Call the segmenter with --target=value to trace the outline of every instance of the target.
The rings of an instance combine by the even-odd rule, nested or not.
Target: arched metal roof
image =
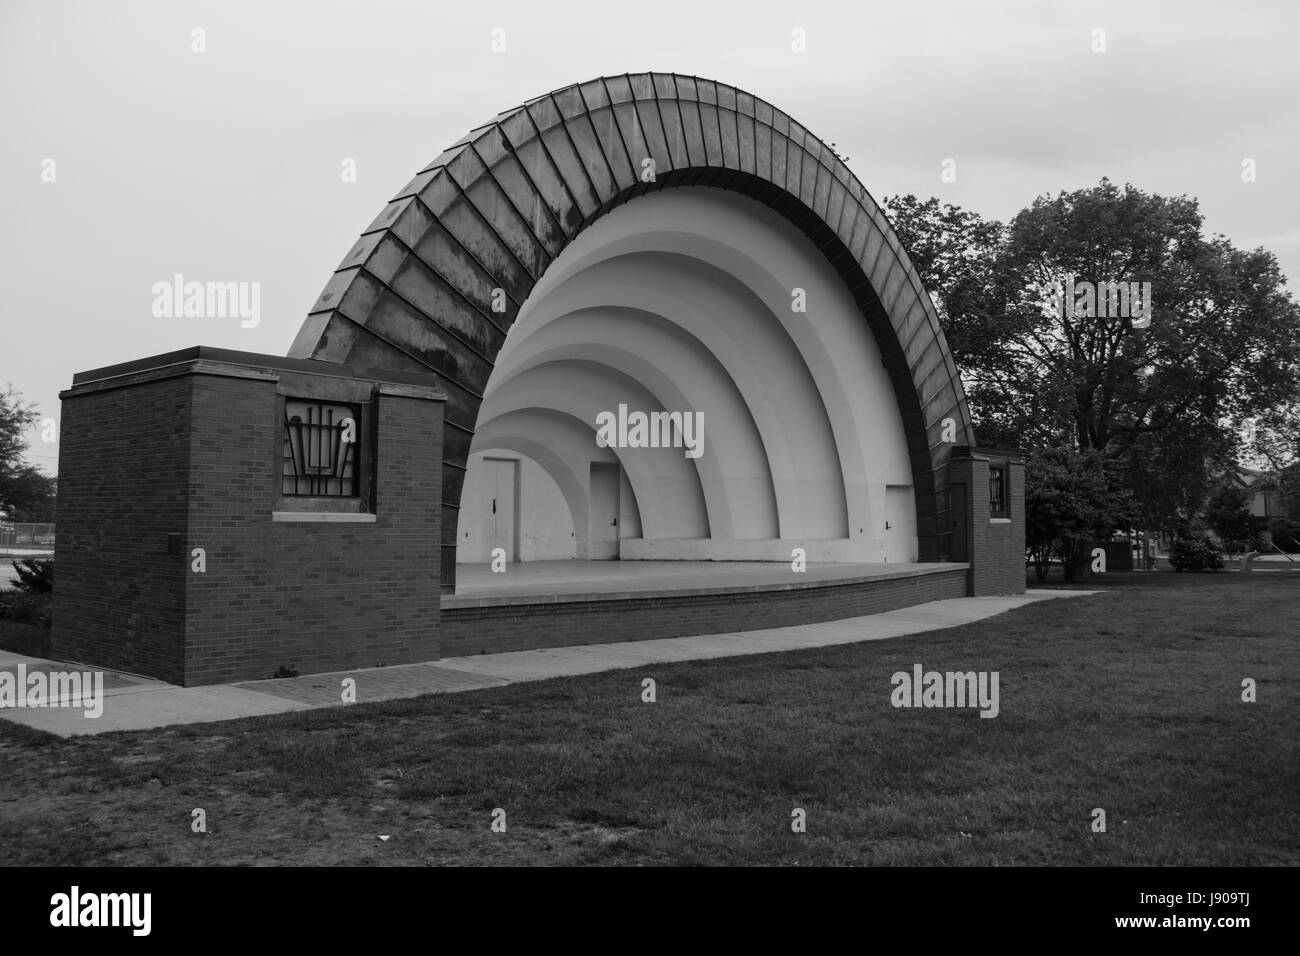
[[[688,186],[708,186],[736,191],[769,205],[805,233],[843,278],[881,348],[907,434],[918,517],[918,546],[921,560],[940,560],[948,554],[947,462],[953,446],[975,444],[964,393],[931,301],[881,208],[832,150],[782,111],[745,91],[711,80],[675,74],[643,73],[597,78],[535,98],[471,131],[415,176],[362,234],[324,289],[295,339],[289,356],[352,363],[362,367],[434,371],[447,394],[443,481],[443,583],[453,582],[457,517],[465,469],[482,395],[504,337],[534,285],[571,239],[610,209],[648,191]],[[943,441],[945,418],[957,426],[950,442]]]

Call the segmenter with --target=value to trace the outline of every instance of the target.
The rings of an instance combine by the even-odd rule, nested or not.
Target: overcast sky
[[[847,2],[528,2],[135,2],[131,0],[0,0],[0,374],[52,418],[74,372],[199,344],[283,355],[315,297],[361,230],[411,175],[473,127],[535,95],[599,75],[649,70],[703,75],[739,86],[774,103],[849,158],[849,165],[875,197],[913,191],[1005,220],[1042,193],[1094,185],[1103,175],[1156,193],[1198,196],[1208,230],[1277,254],[1294,290],[1300,277],[1300,56],[1295,49],[1300,3],[1278,3]],[[243,329],[238,318],[155,318],[152,285],[177,273],[189,280],[261,282],[260,325]],[[58,449],[34,432],[29,459],[53,473]],[[1245,158],[1256,160],[1257,182],[1241,181]],[[956,160],[956,183],[939,178],[946,158]],[[791,51],[795,29],[806,31],[806,53]],[[342,163],[355,159],[356,182],[343,182]],[[493,30],[504,30],[505,52],[492,52]],[[193,52],[194,29],[204,30],[206,52]],[[1105,52],[1093,52],[1096,29],[1104,30]]]

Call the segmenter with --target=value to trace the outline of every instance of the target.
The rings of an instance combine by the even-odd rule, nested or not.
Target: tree
[[[38,419],[36,409],[31,404],[23,402],[19,394],[10,386],[0,396],[0,515],[7,515],[18,521],[53,521],[54,480],[23,461],[22,457],[28,445],[23,433]]]
[[[7,473],[0,473],[0,508],[7,509],[10,519],[17,522],[54,523],[55,517],[56,479],[41,472],[36,466],[23,465]]]
[[[1038,580],[1045,579],[1052,554],[1061,558],[1066,580],[1073,580],[1086,565],[1093,542],[1107,540],[1116,531],[1133,527],[1136,507],[1131,494],[1122,485],[1122,476],[1115,464],[1094,451],[1081,452],[1065,447],[1034,451],[1026,459],[1026,543]]]
[[[960,369],[964,370],[985,347],[981,333],[985,309],[990,299],[993,271],[988,267],[1002,248],[1004,229],[1002,224],[932,198],[925,201],[908,195],[885,198],[885,207],[895,230],[924,286],[931,294],[949,346]]]
[[[0,468],[10,467],[16,464],[28,446],[23,433],[36,421],[37,413],[34,406],[21,400],[21,395],[10,385],[0,395]]]
[[[985,221],[970,212],[909,196],[886,199],[886,206],[920,273],[941,303],[940,320],[963,375],[977,432],[984,444],[1019,447],[1067,446],[1120,462],[1145,524],[1166,527],[1190,517],[1203,505],[1213,471],[1231,467],[1240,444],[1239,431],[1249,419],[1286,429],[1286,410],[1300,395],[1300,309],[1287,292],[1275,256],[1262,249],[1239,251],[1224,236],[1205,236],[1196,200],[1148,194],[1128,184],[1122,189],[1104,179],[1096,187],[1040,197],[1005,225]],[[1137,283],[1138,297],[1126,296],[1130,283]]]
[[[1279,499],[1289,516],[1294,520],[1300,520],[1300,459],[1279,471],[1277,480],[1278,486]]]
[[[1224,482],[1210,498],[1205,510],[1205,518],[1207,526],[1216,533],[1225,545],[1230,543],[1245,544],[1255,536],[1256,523],[1249,509],[1251,494],[1245,489],[1230,482]]]
[[[1290,401],[1279,402],[1275,406],[1249,422],[1242,442],[1243,452],[1258,461],[1266,463],[1274,470],[1282,472],[1289,466],[1300,465],[1300,375],[1295,382],[1295,397]]]

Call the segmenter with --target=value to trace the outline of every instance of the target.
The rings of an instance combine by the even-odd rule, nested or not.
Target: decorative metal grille
[[[989,474],[990,492],[990,514],[994,517],[1002,517],[1006,515],[1007,507],[1006,503],[1005,472],[1003,468],[990,468]]]
[[[351,405],[325,403],[307,400],[286,399],[282,484],[282,495],[290,496],[357,497],[359,493],[359,477],[358,456],[361,416],[358,408]]]

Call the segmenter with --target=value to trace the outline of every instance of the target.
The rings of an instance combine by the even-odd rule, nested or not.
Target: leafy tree
[[[1248,420],[1265,423],[1259,434],[1269,439],[1287,433],[1287,410],[1300,400],[1300,308],[1287,292],[1275,256],[1262,249],[1239,251],[1223,236],[1204,236],[1198,204],[1188,197],[1164,197],[1102,180],[1096,187],[1040,197],[1005,225],[983,220],[975,214],[911,196],[888,198],[885,205],[923,280],[931,287],[945,332],[962,372],[978,434],[984,444],[1026,448],[1066,445],[1120,463],[1145,525],[1169,527],[1194,515],[1204,504],[1213,471],[1231,465],[1240,445],[1239,431]],[[1127,316],[1068,295],[1071,283],[1150,282],[1150,326],[1135,325],[1132,301]],[[1289,418],[1290,435],[1296,436],[1295,417]]]
[[[1210,529],[1214,531],[1224,543],[1245,543],[1254,537],[1256,523],[1249,509],[1251,494],[1247,490],[1229,482],[1222,485],[1210,498],[1205,510],[1205,520]]]
[[[27,446],[24,433],[36,420],[37,414],[34,406],[21,400],[21,396],[10,385],[0,395],[0,468],[10,467],[19,461]]]
[[[23,434],[37,419],[36,407],[22,401],[20,395],[10,386],[0,396],[0,515],[6,515],[17,521],[53,521],[55,480],[22,460],[28,444]]]
[[[923,201],[912,195],[886,198],[885,206],[897,234],[926,289],[931,293],[949,346],[960,369],[964,372],[987,347],[982,335],[982,318],[990,300],[994,273],[989,267],[1003,245],[1004,228],[1001,223],[984,219],[976,213],[964,210],[933,198]]]
[[[23,465],[8,473],[0,473],[0,507],[7,507],[10,519],[19,522],[54,523],[55,517],[56,479],[41,472],[36,466]]]
[[[1284,471],[1288,466],[1295,467],[1300,464],[1300,376],[1297,376],[1295,397],[1293,401],[1279,403],[1248,423],[1247,434],[1242,443],[1243,452],[1254,459],[1265,462],[1275,470]]]
[[[1292,520],[1300,520],[1300,459],[1280,470],[1277,477],[1279,498],[1280,502]]]
[[[1066,580],[1074,580],[1086,567],[1093,542],[1107,539],[1116,531],[1132,528],[1137,509],[1131,494],[1122,485],[1122,474],[1116,466],[1096,452],[1078,452],[1066,446],[1035,451],[1026,459],[1026,544],[1039,581],[1045,579],[1052,554],[1061,558]]]

